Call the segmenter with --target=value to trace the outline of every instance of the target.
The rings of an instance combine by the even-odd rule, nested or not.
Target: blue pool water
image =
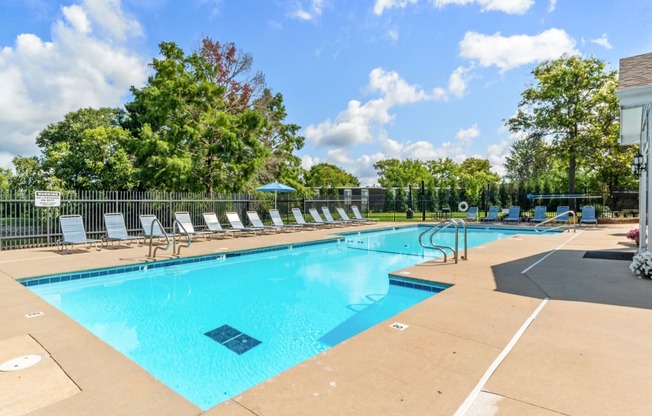
[[[103,340],[133,360],[170,387],[203,409],[207,409],[424,300],[447,286],[434,287],[388,279],[389,272],[416,264],[434,254],[423,252],[416,240],[423,228],[411,227],[380,232],[346,235],[340,241],[230,256],[214,256],[184,263],[157,262],[155,266],[137,266],[120,269],[106,269],[92,273],[34,279],[22,282],[40,296],[67,314]],[[476,231],[470,246],[506,237],[508,232]]]

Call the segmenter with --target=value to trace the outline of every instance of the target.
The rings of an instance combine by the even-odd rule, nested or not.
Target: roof
[[[630,57],[620,59],[619,74],[619,90],[643,87],[652,86],[652,53],[649,53]]]

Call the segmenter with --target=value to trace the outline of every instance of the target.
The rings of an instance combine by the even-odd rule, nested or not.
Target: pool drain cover
[[[224,325],[205,333],[205,335],[232,351],[240,355],[248,351],[261,343],[262,342],[228,325]]]
[[[41,361],[42,357],[39,355],[25,355],[27,356],[18,357],[5,362],[0,365],[0,371],[6,372],[22,370],[30,367],[36,364]]]

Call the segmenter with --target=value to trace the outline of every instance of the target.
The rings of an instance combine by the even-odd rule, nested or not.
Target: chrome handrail
[[[453,254],[455,259],[455,263],[458,263],[459,243],[459,227],[462,226],[464,233],[464,255],[461,259],[468,260],[467,241],[467,231],[466,222],[461,219],[445,219],[434,225],[419,235],[419,243],[423,248],[434,249],[438,250],[444,254],[444,262],[447,262],[447,255],[445,250],[450,250]],[[450,226],[455,226],[455,248],[448,246],[439,245],[434,243],[433,239],[436,235]],[[430,245],[423,244],[422,237],[431,232],[429,240]]]
[[[575,212],[572,210],[570,210],[565,212],[558,214],[553,217],[535,225],[534,228],[535,232],[542,232],[555,230],[564,227],[562,226],[548,228],[544,230],[538,230],[538,227],[543,225],[554,221],[560,217],[567,216],[569,217],[569,221],[567,229],[570,233],[571,225],[574,233],[576,232],[575,221],[570,222],[570,217],[576,218]]]
[[[155,217],[150,224],[150,228],[149,239],[150,239],[149,246],[149,250],[148,257],[155,258],[156,252],[161,246],[157,245],[154,249],[154,252],[152,253],[153,242],[154,226],[156,222],[160,228],[164,233],[164,229],[162,223]],[[168,251],[170,244],[169,237],[167,233],[165,233],[161,236],[157,236],[157,238],[165,237],[166,241],[166,245],[164,250]]]

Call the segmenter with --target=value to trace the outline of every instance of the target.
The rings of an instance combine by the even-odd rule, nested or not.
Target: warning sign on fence
[[[56,191],[35,191],[35,207],[59,207],[61,199],[60,198],[60,192]]]

